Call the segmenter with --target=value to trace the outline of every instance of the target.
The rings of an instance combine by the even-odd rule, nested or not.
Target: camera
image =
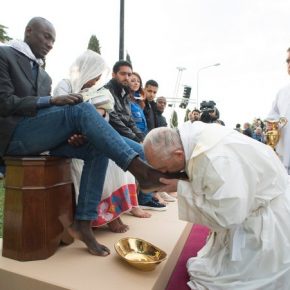
[[[200,104],[200,108],[201,112],[207,112],[211,113],[214,112],[216,103],[213,101],[202,101]]]

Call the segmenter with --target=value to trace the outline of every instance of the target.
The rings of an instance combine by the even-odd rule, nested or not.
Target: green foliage
[[[0,180],[0,238],[2,237],[3,227],[3,215],[4,199],[4,195],[3,180]]]
[[[188,115],[190,111],[191,113],[191,111],[188,107],[185,113],[184,122],[185,122],[189,120]]]
[[[7,35],[6,30],[7,27],[3,25],[0,24],[0,42],[5,42],[10,40],[13,38],[11,38]]]
[[[173,110],[170,120],[170,127],[173,128],[174,128],[178,127],[178,116],[176,111],[174,110]]]
[[[98,53],[101,54],[101,48],[99,42],[99,41],[95,35],[92,35],[89,41],[88,48],[89,49]]]

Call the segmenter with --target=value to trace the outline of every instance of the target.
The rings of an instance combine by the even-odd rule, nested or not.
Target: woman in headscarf
[[[70,69],[69,74],[69,78],[60,81],[54,90],[53,94],[58,95],[72,93],[80,93],[84,96],[84,101],[88,101],[94,104],[99,113],[105,117],[109,115],[106,113],[114,107],[114,99],[107,90],[99,90],[102,82],[100,77],[104,78],[104,74],[109,72],[108,68],[103,58],[98,53],[88,50],[75,60]],[[120,216],[123,213],[129,211],[134,207],[138,207],[135,178],[129,172],[125,172],[120,168],[110,159],[108,166],[101,200],[97,208],[98,217],[91,225],[97,227],[107,224],[110,230],[118,233],[127,231],[130,228],[122,222]],[[77,196],[78,193],[83,165],[83,160],[72,159],[72,176]],[[85,137],[77,135],[67,141],[75,145],[79,142],[83,142]],[[94,178],[98,178],[98,172]]]

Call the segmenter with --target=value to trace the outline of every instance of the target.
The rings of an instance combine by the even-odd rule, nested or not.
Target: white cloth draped
[[[64,93],[67,88],[73,93],[77,93],[81,92],[82,88],[87,82],[96,78],[102,74],[102,78],[96,83],[94,87],[100,87],[102,83],[102,79],[106,77],[109,71],[109,69],[104,60],[99,54],[91,50],[87,50],[87,51],[78,57],[70,67],[69,74],[68,83],[66,83],[62,80],[56,87],[59,91],[54,90],[53,95],[65,94]]]
[[[276,147],[277,153],[281,159],[289,175],[290,173],[290,85],[287,85],[279,91],[272,105],[272,108],[268,115],[267,119],[278,119],[281,117],[286,117],[289,123],[285,127],[281,129],[281,134],[280,139]]]
[[[186,168],[190,182],[180,181],[178,187],[179,218],[184,220],[208,226],[212,232],[207,243],[197,256],[189,259],[187,265],[190,280],[188,284],[191,289],[216,289],[223,290],[227,289],[244,290],[259,289],[264,290],[289,289],[290,281],[290,228],[288,224],[290,219],[290,186],[289,177],[275,153],[270,147],[265,145],[226,127],[215,124],[210,125],[199,122],[194,122],[179,128],[182,141],[184,146],[187,163]]]

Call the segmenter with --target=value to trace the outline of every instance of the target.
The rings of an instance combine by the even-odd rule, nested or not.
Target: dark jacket
[[[146,119],[148,130],[148,132],[153,129],[158,127],[157,112],[157,105],[155,101],[151,101],[145,100],[144,114]]]
[[[37,112],[36,104],[38,99],[37,96],[49,96],[51,91],[51,79],[47,73],[41,68],[39,68],[36,84],[33,78],[30,60],[23,54],[8,46],[0,46],[0,156],[4,155],[15,128],[22,117],[27,116],[35,116]]]
[[[168,125],[166,119],[162,114],[161,112],[157,110],[157,127],[167,127]]]
[[[122,135],[128,138],[137,142],[142,142],[144,138],[144,135],[136,125],[135,121],[132,117],[130,103],[129,95],[129,91],[125,89],[121,86],[119,84],[115,79],[111,79],[105,86],[105,88],[109,89],[115,100],[114,111],[110,112],[110,117],[109,121],[112,127]]]

